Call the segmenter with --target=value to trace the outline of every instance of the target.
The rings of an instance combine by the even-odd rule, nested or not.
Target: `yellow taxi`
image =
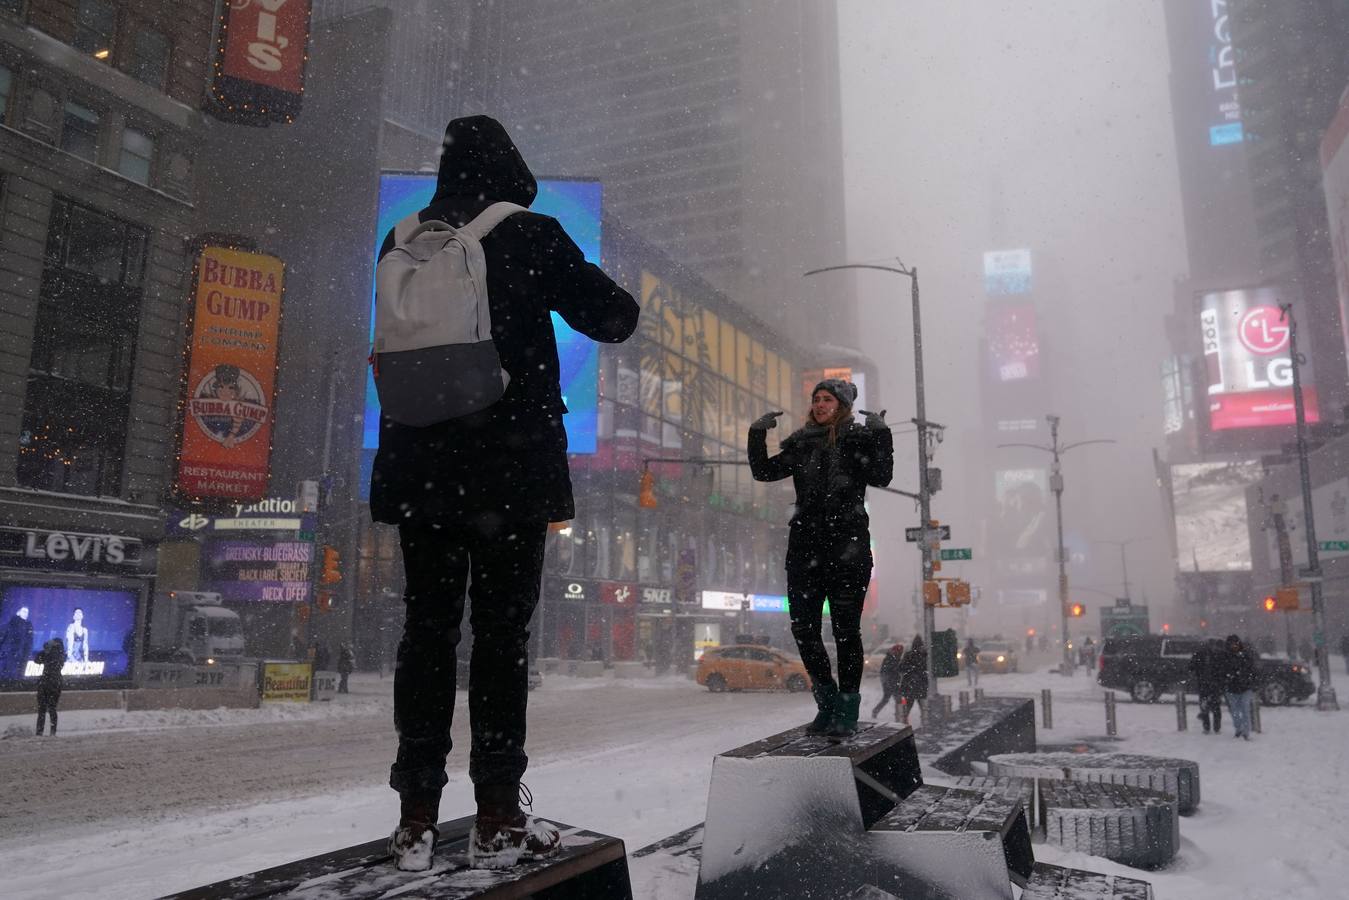
[[[699,662],[695,677],[696,682],[714,692],[737,690],[783,690],[795,692],[810,690],[811,684],[809,677],[801,661],[766,646],[742,644],[706,649]]]

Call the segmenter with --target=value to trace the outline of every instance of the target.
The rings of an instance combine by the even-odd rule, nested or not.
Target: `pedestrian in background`
[[[1349,634],[1345,634],[1340,641],[1340,651],[1345,660],[1346,666],[1346,671],[1349,671]]]
[[[881,699],[873,709],[872,717],[876,718],[887,703],[893,698],[896,704],[895,717],[896,722],[900,718],[898,704],[900,697],[901,663],[904,652],[903,644],[895,643],[886,653],[881,665],[879,674],[883,695]]]
[[[1254,653],[1235,633],[1226,638],[1222,660],[1223,684],[1236,738],[1250,739],[1252,701],[1256,678]]]
[[[901,664],[901,722],[908,724],[911,711],[915,703],[919,704],[920,710],[926,720],[926,706],[925,701],[929,686],[927,671],[928,653],[920,635],[915,637],[909,649],[904,655]]]
[[[57,729],[58,707],[63,687],[62,669],[67,659],[63,641],[59,638],[52,638],[45,643],[34,659],[42,668],[37,690],[37,712],[36,735],[43,736],[46,717],[50,714],[51,725],[50,735],[55,736]]]
[[[866,488],[888,486],[893,473],[893,441],[883,413],[865,413],[865,424],[856,423],[852,413],[858,390],[852,383],[835,378],[820,381],[811,393],[811,409],[803,426],[781,441],[779,453],[769,457],[766,436],[783,412],[769,412],[750,424],[746,449],[753,478],[763,483],[792,477],[797,500],[790,523],[785,565],[792,633],[811,682],[818,713],[807,726],[807,732],[841,738],[855,733],[859,717],[863,663],[861,611],[873,568],[868,515],[865,506]],[[822,638],[823,605],[829,599],[832,631],[837,652],[837,683]]]
[[[1199,699],[1199,717],[1204,733],[1221,733],[1222,706],[1224,685],[1223,674],[1223,644],[1218,638],[1211,638],[1191,656],[1189,668]]]
[[[314,671],[328,671],[330,662],[330,652],[326,644],[322,643],[317,643],[313,653]]]
[[[337,666],[337,670],[340,677],[338,689],[338,693],[349,693],[348,680],[354,669],[354,655],[351,646],[344,642],[340,644]]]
[[[973,686],[978,684],[979,676],[978,655],[980,651],[973,641],[972,637],[968,637],[967,642],[962,651],[963,659],[966,668],[967,684]]]
[[[1098,649],[1093,639],[1088,635],[1083,644],[1081,650],[1081,662],[1087,672],[1088,677],[1092,677],[1095,670]]]

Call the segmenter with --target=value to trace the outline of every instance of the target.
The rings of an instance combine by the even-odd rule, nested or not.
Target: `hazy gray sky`
[[[1150,454],[1162,442],[1160,365],[1167,352],[1162,320],[1172,305],[1172,280],[1186,268],[1170,109],[1165,23],[1159,1],[1004,0],[841,0],[840,21],[849,255],[855,261],[898,255],[921,272],[929,418],[953,426],[936,462],[946,470],[947,489],[935,498],[936,515],[955,527],[954,546],[971,546],[975,519],[992,505],[991,473],[977,473],[961,455],[980,413],[978,340],[983,316],[982,253],[988,249],[1029,247],[1034,256],[1041,339],[1050,355],[1050,373],[1072,395],[1058,404],[1065,441],[1108,436],[1120,444],[1077,450],[1066,462],[1065,522],[1091,540],[1157,536],[1130,548],[1130,578],[1161,607],[1175,591]],[[913,415],[912,356],[907,280],[878,273],[859,277],[865,351],[880,363],[892,421]],[[878,554],[884,600],[907,607],[918,559],[898,529],[917,520],[910,504],[889,498],[872,500],[879,541],[905,550]],[[1119,580],[1118,550],[1095,546],[1094,570],[1078,582],[1110,588]],[[895,486],[912,489],[917,481],[912,435],[899,436]],[[1079,598],[1093,606],[1108,599],[1089,593]]]

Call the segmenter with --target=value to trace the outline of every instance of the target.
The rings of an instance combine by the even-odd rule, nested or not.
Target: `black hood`
[[[434,202],[445,198],[470,196],[492,202],[509,201],[528,208],[537,194],[537,182],[504,127],[496,120],[486,115],[453,119],[446,128]]]

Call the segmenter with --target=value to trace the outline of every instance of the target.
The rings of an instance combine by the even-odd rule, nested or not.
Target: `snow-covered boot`
[[[831,719],[826,733],[831,738],[843,739],[854,735],[857,730],[861,698],[860,693],[839,693],[834,708],[834,713]]]
[[[425,871],[431,868],[435,844],[438,837],[437,821],[440,796],[438,792],[434,794],[400,794],[400,822],[390,839],[389,850],[393,856],[396,868],[403,871]]]
[[[554,827],[527,814],[520,807],[520,800],[532,808],[532,796],[524,785],[511,783],[502,785],[475,785],[478,807],[477,815],[469,837],[468,856],[470,867],[480,869],[506,869],[518,863],[546,858],[556,854],[560,846],[560,834]]]
[[[826,733],[834,715],[836,700],[839,695],[837,687],[833,682],[815,681],[812,687],[812,692],[817,705],[817,716],[804,728],[807,734],[818,735]]]

